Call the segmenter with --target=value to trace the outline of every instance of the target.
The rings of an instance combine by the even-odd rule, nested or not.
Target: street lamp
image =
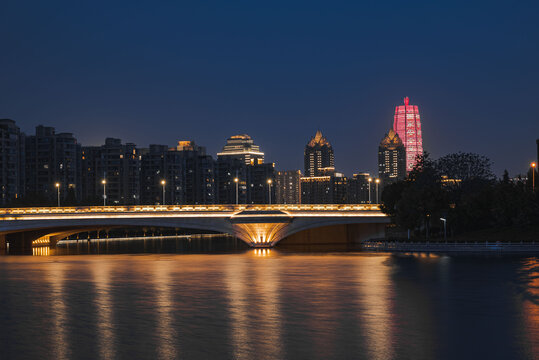
[[[57,199],[58,207],[60,207],[60,183],[56,182],[58,183],[55,183],[55,187],[57,188]]]
[[[532,171],[532,190],[534,193],[535,189],[535,169],[537,165],[535,162],[533,162],[531,163]]]
[[[377,178],[375,181],[376,185],[376,204],[379,204],[379,187],[380,179]]]
[[[271,205],[271,192],[272,180],[270,179],[267,180],[268,186],[268,191],[269,205]]]
[[[101,182],[103,186],[103,206],[106,206],[106,181],[104,178]]]
[[[236,205],[238,205],[238,184],[239,180],[236,176],[236,178],[234,178],[235,186],[235,190],[236,190],[235,194],[236,200]]]
[[[439,219],[443,222],[444,226],[444,241],[446,241],[446,227],[447,219],[445,218],[441,218]]]
[[[368,199],[370,205],[371,203],[371,183],[373,179],[369,177],[368,180]]]
[[[163,180],[161,180],[162,189],[163,193],[162,198],[163,205],[165,205],[165,190],[166,182],[163,178]]]

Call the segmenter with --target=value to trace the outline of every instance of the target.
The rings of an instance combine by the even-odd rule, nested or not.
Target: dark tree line
[[[532,193],[530,185],[522,181],[512,182],[506,170],[502,179],[496,179],[491,170],[491,162],[486,157],[471,153],[459,153],[447,155],[437,160],[432,160],[427,153],[420,157],[416,166],[409,174],[407,179],[387,186],[382,193],[382,210],[392,217],[393,222],[402,229],[409,229],[416,234],[424,233],[427,237],[433,226],[439,230],[443,227],[440,217],[446,219],[449,234],[458,234],[495,227],[525,226],[539,224],[539,199],[536,193]]]

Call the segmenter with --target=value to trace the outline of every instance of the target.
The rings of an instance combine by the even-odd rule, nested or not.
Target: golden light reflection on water
[[[271,256],[271,249],[267,248],[257,248],[259,249],[255,249],[251,250],[251,252],[254,256],[259,257],[264,257]]]
[[[241,254],[213,255],[166,255],[31,257],[4,257],[1,261],[0,282],[9,288],[11,298],[0,292],[0,302],[9,309],[11,331],[3,332],[4,340],[20,355],[28,348],[43,352],[43,358],[63,359],[76,358],[151,358],[306,359],[342,359],[443,358],[445,350],[463,343],[473,344],[491,355],[505,348],[486,331],[496,326],[512,328],[501,335],[511,348],[525,346],[529,359],[539,352],[539,264],[536,258],[519,264],[523,298],[510,296],[511,290],[498,274],[517,268],[513,262],[488,261],[481,265],[465,259],[445,267],[445,258],[354,254],[283,254],[277,250],[257,249]],[[482,304],[492,296],[491,288],[503,299],[490,308]],[[469,336],[475,328],[488,334],[477,341]],[[40,321],[24,321],[31,314],[44,314]],[[499,270],[493,278],[484,276],[485,269]],[[33,335],[27,340],[12,334],[29,333],[30,327]],[[35,300],[16,306],[16,297]],[[45,276],[39,277],[29,275],[33,271]],[[478,284],[486,281],[486,292]],[[462,353],[455,349],[453,355]]]
[[[93,276],[93,280],[95,288],[96,296],[95,302],[98,322],[97,323],[97,333],[99,348],[99,353],[102,359],[115,359],[115,349],[114,345],[115,341],[114,320],[113,312],[114,306],[111,291],[111,274],[113,270],[113,265],[109,262],[104,262],[104,263],[91,267]]]
[[[526,261],[521,270],[524,275],[525,290],[525,298],[522,304],[523,317],[526,329],[525,333],[526,340],[530,347],[530,355],[539,354],[539,345],[537,341],[539,338],[539,261],[537,258],[533,258]]]
[[[33,247],[32,250],[32,255],[35,256],[50,256],[51,254],[50,247],[46,246],[42,246],[40,247]]]
[[[171,276],[172,267],[174,263],[168,260],[155,261],[153,269],[156,294],[157,316],[158,325],[157,329],[159,341],[158,352],[159,359],[174,359],[178,358],[176,347],[177,334],[173,325],[174,313],[174,303],[172,295],[171,284],[173,284],[173,280]]]
[[[68,269],[68,265],[61,262],[54,262],[47,265],[47,277],[50,282],[50,310],[53,316],[53,327],[51,336],[53,344],[54,359],[69,359],[68,340],[69,336],[68,329],[67,307],[65,303],[66,298],[65,283],[65,276]]]
[[[251,304],[251,306],[256,307],[259,315],[262,315],[259,320],[260,326],[259,330],[261,341],[259,341],[261,354],[265,354],[267,358],[274,359],[282,358],[282,337],[281,333],[282,323],[280,304],[280,271],[279,262],[275,260],[257,259],[259,260],[255,265],[255,288],[256,294],[253,298],[257,299],[257,304]],[[268,255],[262,256],[269,256],[269,249],[259,249],[262,250],[268,250]],[[268,261],[273,262],[268,265]]]
[[[367,351],[372,358],[383,359],[390,359],[394,358],[392,335],[393,331],[392,327],[394,318],[392,311],[392,301],[393,295],[391,291],[390,267],[383,264],[387,258],[378,256],[374,257],[367,257],[356,262],[356,274],[361,281],[356,282],[357,286],[359,306],[358,316],[364,330],[363,336],[367,338]]]
[[[232,257],[227,263],[226,280],[229,305],[228,305],[231,321],[230,325],[235,359],[252,359],[253,353],[264,354],[264,358],[273,359],[282,358],[282,316],[280,306],[280,268],[276,259],[269,259],[270,249],[255,249],[250,252],[256,256],[252,258]]]
[[[250,335],[248,331],[249,308],[246,279],[246,275],[247,264],[236,257],[231,257],[226,266],[226,280],[228,299],[229,303],[228,305],[231,321],[230,325],[231,329],[232,345],[234,354],[234,358],[240,360],[249,358],[250,348]]]

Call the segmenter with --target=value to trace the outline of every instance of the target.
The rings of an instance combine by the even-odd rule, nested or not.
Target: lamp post
[[[446,241],[446,227],[447,219],[445,218],[441,218],[439,219],[443,222],[444,226],[444,241]]]
[[[56,182],[58,183],[55,183],[55,187],[57,188],[57,199],[58,207],[62,206],[60,204],[60,183]]]
[[[379,187],[380,179],[376,178],[378,179],[375,179],[376,187],[376,204],[379,204]]]
[[[531,163],[532,173],[532,192],[535,192],[535,169],[537,165],[535,162],[533,162]]]
[[[239,201],[238,192],[238,184],[239,180],[236,176],[236,178],[234,178],[235,186],[235,191],[236,205],[238,205],[238,199]]]
[[[268,193],[269,205],[271,205],[271,192],[272,180],[270,179],[267,180],[268,186]]]
[[[103,186],[103,206],[106,206],[106,181],[104,178],[101,182]]]
[[[370,205],[371,203],[371,183],[373,179],[369,177],[368,180],[368,199]]]
[[[165,200],[165,190],[166,182],[163,178],[163,180],[161,180],[162,190],[162,199],[163,205],[166,205]]]

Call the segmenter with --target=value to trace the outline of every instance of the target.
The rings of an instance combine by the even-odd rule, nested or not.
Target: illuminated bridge
[[[31,249],[32,243],[39,239],[48,239],[52,246],[58,241],[76,233],[124,227],[149,227],[178,228],[209,231],[230,234],[244,241],[252,247],[271,247],[281,241],[291,244],[314,244],[357,243],[370,238],[383,237],[385,225],[389,222],[389,218],[381,212],[377,205],[207,205],[145,206],[116,206],[17,208],[0,209],[0,251],[5,250],[7,241],[12,246],[21,249]]]

